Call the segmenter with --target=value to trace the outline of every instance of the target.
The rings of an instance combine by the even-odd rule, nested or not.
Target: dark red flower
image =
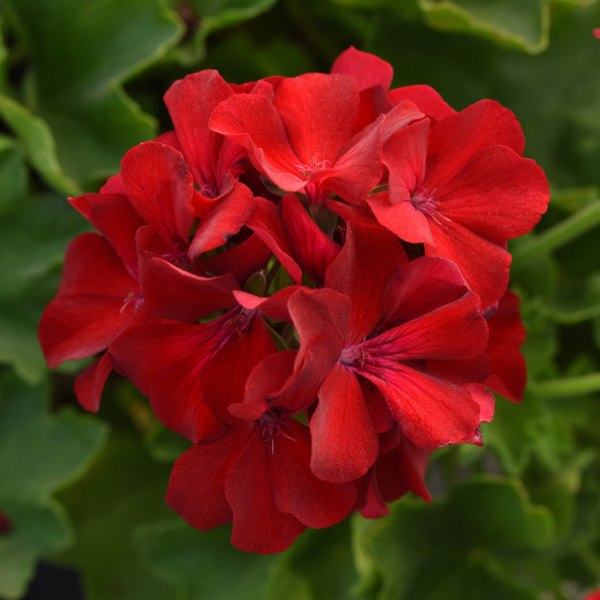
[[[426,373],[411,366],[412,361],[465,359],[481,354],[487,342],[487,326],[479,311],[479,299],[472,291],[422,316],[380,333],[378,327],[384,318],[385,293],[392,277],[407,260],[401,245],[394,236],[377,227],[349,223],[346,245],[327,271],[325,282],[326,289],[309,291],[300,290],[291,297],[288,306],[302,344],[322,333],[330,347],[330,372],[319,391],[319,403],[311,419],[311,431],[313,438],[312,470],[317,476],[329,481],[350,481],[363,475],[374,463],[379,451],[377,436],[357,375],[373,382],[384,396],[393,417],[400,424],[403,435],[422,448],[436,448],[450,443],[481,442],[477,429],[493,399],[484,393],[474,395],[465,387]],[[429,292],[437,294],[433,284]]]
[[[425,119],[394,133],[383,146],[383,160],[389,171],[389,190],[366,199],[379,222],[403,239],[412,243],[425,243],[426,255],[448,258],[457,264],[470,287],[481,296],[483,306],[488,306],[498,301],[507,287],[510,257],[505,248],[506,240],[529,232],[546,210],[549,199],[548,185],[542,170],[532,160],[522,158],[524,142],[520,126],[512,113],[495,102],[483,100],[459,113],[442,119],[430,130],[429,120]]]
[[[294,376],[293,370],[297,357],[295,352],[287,351],[267,356],[252,372],[247,382],[244,403],[231,406],[231,411],[246,421],[244,427],[231,426],[220,440],[196,445],[185,453],[176,463],[172,474],[166,499],[169,505],[194,527],[205,530],[233,520],[232,543],[242,550],[266,554],[285,550],[306,527],[321,528],[330,526],[345,518],[355,501],[356,491],[353,483],[335,484],[322,481],[313,475],[310,468],[311,442],[309,428],[292,418],[299,408],[312,401],[310,387],[305,385],[307,378]]]

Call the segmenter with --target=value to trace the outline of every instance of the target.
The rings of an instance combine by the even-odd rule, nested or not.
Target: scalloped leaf
[[[49,414],[49,397],[47,384],[32,388],[20,382],[11,374],[5,374],[1,381],[0,404],[0,510],[11,520],[11,529],[0,536],[0,595],[13,599],[22,595],[40,557],[67,547],[73,540],[73,530],[62,507],[51,497],[54,492],[82,475],[102,448],[108,433],[105,425],[92,416],[78,414],[75,410],[67,408],[56,414]]]
[[[21,138],[27,147],[34,148],[40,138],[48,148],[48,136],[42,137],[41,133],[48,125],[56,143],[56,155],[63,170],[78,188],[85,188],[118,171],[120,159],[129,148],[156,135],[155,120],[144,114],[122,89],[121,82],[159,59],[181,37],[182,27],[179,19],[158,0],[57,0],[41,3],[36,0],[12,0],[9,14],[18,25],[17,32],[21,33],[33,56],[36,75],[33,93],[27,97],[36,99],[32,107],[35,117],[28,119],[29,129],[22,128]],[[48,177],[48,173],[57,173],[52,154],[46,151],[46,157],[33,164],[57,190],[70,193],[61,182]],[[2,103],[5,111],[11,109],[24,120],[24,109],[6,98]],[[15,123],[6,120],[16,130]]]
[[[353,517],[354,547],[359,549],[357,560],[361,574],[358,589],[362,597],[401,600],[407,599],[432,600],[443,597],[448,600],[469,600],[479,598],[509,598],[533,600],[538,597],[536,591],[513,579],[503,564],[503,556],[511,557],[518,552],[524,558],[528,553],[547,546],[554,537],[554,520],[547,508],[530,504],[520,480],[485,477],[476,477],[454,489],[448,499],[427,505],[406,497],[395,505],[391,515],[378,521],[367,521],[358,516]]]

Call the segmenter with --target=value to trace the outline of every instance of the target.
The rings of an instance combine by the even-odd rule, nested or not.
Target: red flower
[[[242,550],[266,554],[285,550],[306,527],[321,528],[330,526],[345,518],[355,501],[356,491],[353,484],[332,484],[317,479],[310,470],[311,442],[309,428],[291,418],[307,403],[313,403],[306,377],[295,377],[292,370],[297,357],[295,352],[287,351],[268,356],[254,369],[247,381],[244,403],[231,406],[232,412],[247,420],[242,427],[231,426],[220,440],[195,445],[175,463],[166,498],[167,503],[189,523],[200,530],[206,530],[233,520],[232,543]]]
[[[250,159],[257,170],[282,189],[289,192],[303,191],[311,203],[324,202],[330,190],[351,202],[361,202],[377,184],[381,176],[381,146],[380,127],[384,117],[358,135],[352,136],[359,109],[359,94],[355,80],[351,76],[311,73],[296,78],[283,80],[278,87],[273,101],[256,95],[235,95],[220,104],[212,113],[209,125],[212,130],[222,134],[246,148]],[[423,115],[412,107],[398,114],[393,127],[402,126]]]
[[[429,120],[425,119],[393,134],[383,146],[383,160],[389,171],[389,192],[370,196],[367,200],[378,221],[403,239],[412,243],[425,243],[425,254],[441,256],[456,263],[470,287],[480,295],[484,307],[499,301],[507,286],[510,257],[505,248],[506,240],[529,232],[545,211],[549,200],[548,184],[542,170],[532,160],[521,157],[524,145],[521,129],[513,114],[495,102],[483,100],[455,115],[444,118],[430,130]]]
[[[426,314],[379,334],[380,322],[385,321],[386,289],[399,266],[407,262],[400,243],[391,235],[376,227],[350,223],[345,246],[327,271],[325,284],[328,289],[296,292],[289,300],[289,310],[303,345],[319,334],[326,334],[324,342],[330,346],[330,373],[318,392],[319,403],[311,419],[311,431],[313,438],[312,470],[319,477],[329,481],[349,481],[361,476],[374,464],[379,450],[376,431],[357,376],[361,376],[373,382],[384,396],[393,417],[400,424],[403,435],[422,448],[436,448],[450,443],[479,442],[478,424],[489,417],[491,397],[418,370],[410,363],[423,360],[453,360],[474,357],[485,349],[488,328],[479,312],[479,299],[471,292]],[[424,294],[438,292],[433,285]]]
[[[119,179],[112,178],[99,194],[88,194],[70,200],[71,204],[89,220],[103,236],[93,233],[82,234],[73,240],[67,249],[61,282],[55,298],[46,308],[41,320],[38,336],[48,365],[52,368],[67,360],[75,360],[92,356],[106,349],[118,334],[133,321],[142,323],[150,320],[139,287],[135,234],[145,222],[134,209],[124,193],[114,193],[121,189]],[[110,359],[104,353],[76,378],[75,390],[79,401],[87,410],[98,411],[103,386],[112,368]]]

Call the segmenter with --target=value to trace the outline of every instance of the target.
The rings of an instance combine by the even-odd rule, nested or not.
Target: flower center
[[[176,243],[173,247],[172,252],[161,255],[161,258],[163,258],[169,262],[185,270],[190,269],[192,265],[188,258],[187,254],[188,250],[188,246],[185,242],[181,241]]]
[[[273,407],[269,411],[265,412],[258,422],[263,427],[262,436],[264,441],[268,441],[281,434],[282,434],[281,427],[289,423],[285,409],[278,407]],[[283,434],[286,437],[290,437]]]
[[[365,348],[363,343],[345,348],[342,352],[340,356],[339,362],[344,365],[350,367],[357,365],[359,364],[362,369],[367,362],[373,362],[373,357]]]
[[[312,173],[321,170],[327,169],[331,167],[331,163],[329,160],[325,160],[319,161],[317,156],[313,156],[309,164],[300,164],[294,165],[304,176],[308,176]]]
[[[206,183],[201,186],[199,191],[201,195],[208,199],[212,199],[216,197],[216,194],[214,188],[209,184]]]
[[[122,313],[128,306],[133,305],[135,311],[137,311],[141,306],[145,304],[145,301],[141,293],[142,292],[136,292],[132,290],[125,298],[123,301],[123,304],[120,311]]]
[[[426,215],[432,215],[437,207],[438,202],[434,200],[432,196],[435,191],[435,188],[431,193],[422,186],[419,186],[412,195],[411,202],[414,208]]]

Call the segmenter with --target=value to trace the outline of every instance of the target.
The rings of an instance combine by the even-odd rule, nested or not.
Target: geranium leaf
[[[33,112],[48,124],[56,142],[58,160],[67,175],[81,188],[116,172],[121,158],[129,148],[155,135],[156,125],[152,118],[143,114],[121,88],[120,82],[159,58],[179,39],[182,30],[179,20],[158,0],[110,0],[102,2],[91,0],[59,0],[40,4],[34,0],[11,2],[11,14],[15,15],[33,56],[36,73],[35,96],[38,100]],[[5,100],[4,105],[17,111],[13,102]],[[36,124],[39,131],[43,127],[38,120]],[[66,190],[53,182],[56,189]]]
[[[428,506],[411,498],[402,500],[395,505],[391,515],[365,524],[359,516],[353,517],[356,545],[364,541],[367,552],[362,556],[363,566],[361,578],[363,597],[400,600],[415,598],[431,600],[442,596],[451,600],[500,597],[533,600],[535,591],[512,579],[502,565],[502,557],[546,547],[552,541],[554,524],[551,514],[546,508],[531,505],[519,481],[486,477],[476,477],[454,489],[446,501],[435,501]]]
[[[63,509],[51,496],[58,489],[82,475],[100,450],[106,438],[107,427],[92,416],[83,416],[70,409],[64,409],[54,416],[48,413],[48,385],[32,388],[20,382],[11,374],[5,374],[1,381],[0,404],[0,510],[12,521],[12,527],[8,533],[0,535],[0,595],[15,599],[22,595],[40,557],[64,548],[73,541],[73,532]]]
[[[169,477],[170,467],[156,462],[149,457],[140,437],[117,420],[104,451],[93,466],[80,481],[62,492],[59,498],[69,511],[77,537],[77,542],[71,549],[54,558],[58,561],[81,569],[86,596],[98,600],[108,600],[117,596],[133,600],[163,600],[175,597],[175,591],[173,587],[154,578],[141,567],[138,561],[132,536],[134,528],[141,523],[167,517],[173,514],[163,501]]]

